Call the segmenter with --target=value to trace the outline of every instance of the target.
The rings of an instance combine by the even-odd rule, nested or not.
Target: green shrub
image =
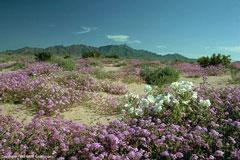
[[[102,55],[98,52],[96,51],[92,51],[88,52],[85,52],[82,54],[82,58],[98,58]]]
[[[222,65],[226,66],[230,64],[231,62],[230,56],[223,55],[219,54],[218,55],[214,54],[211,57],[205,56],[198,58],[197,62],[203,67],[206,67],[212,65]]]
[[[50,53],[46,52],[43,52],[35,54],[35,58],[40,61],[47,61],[51,59],[52,55]]]
[[[106,55],[105,58],[110,58],[117,59],[121,58],[119,56],[115,54],[110,54],[112,55]]]
[[[51,58],[50,62],[53,63],[57,64],[59,66],[65,70],[70,71],[75,69],[75,63],[72,59],[68,58],[66,59],[62,57],[56,56],[55,56]]]
[[[177,72],[174,68],[168,67],[162,68],[150,67],[144,66],[141,70],[140,76],[145,80],[147,84],[156,85],[159,87],[161,87],[166,84],[169,84],[178,80],[179,78],[179,72]]]
[[[240,69],[236,69],[232,68],[231,71],[231,77],[233,82],[236,83],[240,83]]]

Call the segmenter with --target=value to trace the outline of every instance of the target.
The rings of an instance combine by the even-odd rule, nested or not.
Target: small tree
[[[169,84],[178,80],[179,78],[179,72],[174,69],[175,68],[169,67],[162,68],[158,67],[153,67],[145,66],[141,68],[140,76],[145,80],[147,84],[156,85],[161,88],[163,85],[168,84]]]
[[[47,52],[43,52],[35,54],[35,58],[40,61],[46,61],[51,59],[51,54]]]
[[[214,54],[210,57],[206,56],[200,57],[197,61],[202,67],[206,67],[212,65],[222,65],[226,66],[230,64],[231,62],[230,56],[228,55],[229,56],[219,54],[215,55],[217,54]]]
[[[222,55],[222,64],[225,65],[225,66],[230,64],[231,62],[230,55],[226,56],[227,55]]]
[[[206,67],[210,65],[210,60],[208,56],[205,56],[198,58],[197,62],[203,67]]]

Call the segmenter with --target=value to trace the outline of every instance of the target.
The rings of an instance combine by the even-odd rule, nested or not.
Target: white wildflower
[[[153,95],[149,95],[148,94],[147,99],[150,103],[154,103],[155,101],[155,99]]]
[[[192,82],[184,81],[178,81],[180,82],[175,82],[171,84],[171,88],[177,92],[179,94],[183,94],[187,92],[191,92],[192,90],[193,84]]]
[[[135,115],[138,116],[143,114],[143,110],[140,108],[136,108],[134,112]]]
[[[127,108],[131,107],[131,104],[127,103],[129,104],[125,104],[124,107]]]
[[[149,85],[145,85],[144,90],[146,93],[150,93],[152,91],[152,87]]]
[[[192,97],[192,99],[197,99],[198,96],[197,92],[193,92]]]
[[[131,107],[130,109],[129,107],[129,113],[132,114],[133,114],[135,109],[133,108],[135,107]]]
[[[187,101],[182,101],[182,103],[186,105],[189,104],[190,100],[185,100]]]
[[[159,101],[159,102],[155,104],[154,109],[155,112],[159,113],[162,109],[163,104],[163,100]]]
[[[179,104],[179,102],[175,97],[172,102],[177,105]]]
[[[155,98],[155,100],[156,102],[162,100],[163,99],[163,95],[161,94],[159,95]]]
[[[172,89],[177,90],[175,89],[179,88],[179,82],[173,82],[170,86]]]
[[[140,107],[145,108],[149,106],[149,101],[147,99],[143,98],[142,98],[139,103]]]
[[[166,94],[168,95],[164,95],[163,98],[164,102],[168,104],[169,102],[170,104],[172,95],[168,93]]]
[[[212,104],[211,103],[209,99],[205,100],[200,99],[199,104],[199,105],[204,107],[208,107]]]

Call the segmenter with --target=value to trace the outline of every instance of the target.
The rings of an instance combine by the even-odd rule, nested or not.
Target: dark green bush
[[[121,58],[119,56],[115,54],[110,54],[112,55],[106,55],[105,58],[110,58],[117,59]]]
[[[82,54],[82,58],[98,58],[102,55],[98,52],[96,51],[92,51],[88,52],[85,52]]]
[[[231,62],[230,56],[228,55],[229,56],[219,54],[215,55],[217,54],[213,54],[211,57],[205,56],[198,58],[197,62],[203,67],[206,67],[212,65],[222,65],[226,66],[230,64]]]
[[[174,69],[175,68],[167,67],[163,68],[155,67],[150,67],[144,66],[141,70],[140,76],[146,81],[146,83],[153,85],[158,85],[156,86],[161,87],[166,84],[169,84],[178,80],[179,78],[179,72]]]
[[[52,55],[50,53],[46,52],[43,52],[35,54],[35,58],[40,61],[47,61],[51,59]]]

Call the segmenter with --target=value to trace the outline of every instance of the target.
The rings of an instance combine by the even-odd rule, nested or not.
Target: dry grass
[[[232,87],[236,86],[236,84],[232,84],[230,83],[231,79],[231,75],[224,75],[220,76],[210,76],[207,78],[207,82],[212,86],[215,87],[220,88],[228,86],[232,86]],[[185,80],[193,82],[196,85],[198,85],[203,82],[202,78],[201,77],[197,78],[191,78],[181,77],[180,80]]]

